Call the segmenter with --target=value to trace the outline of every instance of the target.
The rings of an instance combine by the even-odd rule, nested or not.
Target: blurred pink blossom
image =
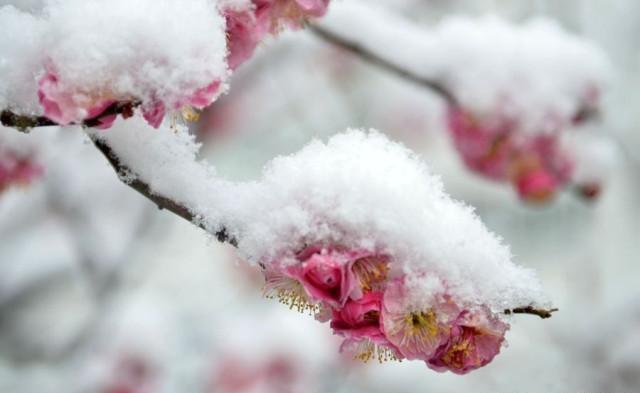
[[[258,44],[269,34],[275,34],[284,28],[295,29],[300,28],[306,19],[324,16],[329,4],[329,0],[252,0],[252,7],[244,10],[229,9],[224,11],[226,16],[228,45],[229,50],[228,61],[229,68],[233,70],[251,57]]]
[[[0,193],[13,185],[27,185],[37,178],[43,175],[44,168],[27,157],[22,157],[10,152],[0,152]]]
[[[533,203],[542,203],[547,201],[553,197],[557,190],[558,186],[556,181],[552,175],[543,169],[539,168],[525,173],[517,178],[515,181],[516,188],[521,199]]]
[[[235,356],[224,356],[214,370],[214,374],[207,391],[218,393],[249,393],[253,392],[272,393],[302,393],[307,390],[300,390],[302,383],[307,376],[301,371],[296,359],[292,356],[287,354],[274,353],[268,357],[257,361],[253,359],[245,359]]]
[[[129,355],[120,359],[114,371],[114,375],[107,385],[102,391],[102,393],[150,393],[154,391],[153,386],[153,382],[155,378],[154,372],[150,365],[145,360],[140,357]]]
[[[550,201],[560,189],[571,182],[574,169],[574,165],[566,151],[560,148],[559,133],[529,134],[516,132],[517,122],[506,118],[477,120],[473,115],[458,107],[450,107],[448,114],[448,124],[455,146],[467,167],[474,172],[493,180],[511,183],[522,200],[534,203],[542,203]]]

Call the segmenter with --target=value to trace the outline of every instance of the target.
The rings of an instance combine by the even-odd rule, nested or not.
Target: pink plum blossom
[[[31,158],[20,157],[10,152],[0,152],[0,193],[12,185],[26,185],[42,175],[44,171],[42,167],[30,159]]]
[[[542,203],[547,201],[553,197],[558,187],[557,183],[553,176],[543,169],[535,169],[520,176],[515,180],[517,191],[521,199],[534,203]]]
[[[39,81],[38,97],[46,117],[60,125],[66,125],[80,123],[87,120],[97,120],[99,129],[109,129],[118,116],[114,114],[103,114],[106,110],[116,103],[134,103],[139,101],[136,97],[119,97],[115,98],[109,93],[89,93],[71,90],[60,83],[59,77],[49,66],[46,73]],[[202,109],[211,104],[220,93],[221,81],[217,79],[207,85],[190,92],[182,98],[171,104],[157,98],[141,104],[143,116],[152,127],[158,128],[164,119],[168,110],[178,110],[191,107]]]
[[[198,109],[202,109],[210,105],[220,93],[221,81],[217,79],[207,85],[203,87],[197,89],[191,94],[180,101],[174,106],[177,110],[178,109],[185,106],[190,106],[194,107]]]
[[[255,6],[257,19],[267,20],[269,28],[271,33],[275,33],[283,27],[294,29],[300,27],[306,19],[321,17],[326,13],[329,4],[329,0],[251,0]]]
[[[268,27],[263,25],[259,25],[253,10],[240,11],[230,10],[225,12],[227,24],[227,33],[228,49],[229,53],[227,59],[228,65],[231,70],[235,70],[240,65],[251,57],[255,49],[263,38],[268,32]]]
[[[296,29],[301,27],[306,19],[320,17],[326,13],[330,0],[251,0],[252,7],[244,10],[229,9],[224,11],[227,24],[227,34],[229,55],[227,59],[230,70],[234,70],[245,61],[250,58],[258,45],[268,34],[277,34],[282,28]]]
[[[452,323],[459,313],[458,308],[453,302],[444,295],[438,296],[426,304],[422,298],[419,302],[413,295],[402,279],[396,279],[389,284],[384,294],[382,310],[382,327],[386,337],[398,350],[400,354],[410,360],[417,359],[426,361],[432,357],[438,348],[448,340]]]
[[[356,358],[366,361],[377,354],[379,361],[400,358],[399,353],[387,339],[381,329],[380,320],[381,306],[383,294],[377,291],[367,293],[357,300],[349,300],[340,310],[333,310],[330,326],[336,334],[345,338],[340,351],[353,353]]]
[[[97,117],[116,101],[109,97],[102,97],[98,96],[94,97],[82,93],[65,90],[60,84],[58,76],[49,68],[46,73],[39,81],[38,86],[39,86],[38,95],[39,101],[44,111],[44,115],[53,121],[61,125],[66,125]]]
[[[331,327],[335,333],[349,339],[358,341],[364,338],[368,338],[375,342],[379,342],[385,344],[389,344],[381,330],[380,323],[381,302],[383,294],[380,292],[371,292],[364,295],[359,299],[355,300],[349,300],[340,310],[334,310],[331,322]]]
[[[166,114],[166,109],[165,104],[161,101],[155,101],[148,104],[143,105],[142,109],[142,113],[144,118],[151,127],[157,128],[161,125],[164,118]]]
[[[301,262],[285,269],[287,274],[300,282],[310,299],[327,304],[333,307],[342,307],[356,288],[357,283],[351,267],[359,253],[341,252],[337,250],[318,247],[308,247],[296,257]]]
[[[350,299],[359,299],[366,293],[383,288],[387,278],[389,260],[388,256],[365,250],[349,250],[343,247],[314,245],[307,247],[295,255],[294,261],[288,260],[280,260],[265,264],[265,294],[270,297],[276,297],[283,303],[302,311],[312,304],[330,308],[339,309]],[[330,319],[330,314],[323,313],[327,318],[319,317],[325,320]]]
[[[432,358],[427,361],[427,365],[432,369],[442,372],[449,370],[457,374],[465,374],[473,370],[484,366],[490,362],[499,352],[509,325],[490,315],[486,309],[479,312],[463,311],[453,324],[449,338],[436,352]]]
[[[329,321],[333,333],[344,338],[339,351],[352,354],[357,359],[365,362],[375,357],[380,361],[408,359],[425,361],[430,368],[463,374],[489,363],[499,351],[509,326],[498,319],[485,308],[473,311],[464,308],[447,293],[447,284],[434,275],[423,273],[397,278],[389,278],[391,258],[387,255],[361,250],[349,250],[343,247],[309,246],[297,254],[293,260],[288,259],[265,265],[266,292],[279,297],[280,301],[301,311],[311,310],[321,322]],[[425,294],[421,283],[424,278],[432,287]]]
[[[456,148],[461,155],[466,166],[473,171],[494,180],[503,180],[507,175],[510,161],[516,150],[509,132],[513,126],[511,121],[505,119],[495,122],[490,126],[484,125],[470,114],[458,107],[450,107],[448,115],[449,128]]]
[[[559,133],[527,134],[516,132],[517,122],[505,118],[497,120],[479,120],[461,108],[451,107],[448,114],[449,127],[454,143],[466,166],[474,172],[496,181],[511,182],[522,200],[534,203],[542,203],[551,200],[558,190],[571,182],[574,166],[568,154],[560,148]]]

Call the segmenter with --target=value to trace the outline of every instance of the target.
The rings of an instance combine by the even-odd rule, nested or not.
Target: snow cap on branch
[[[531,272],[513,265],[509,249],[485,227],[470,207],[452,199],[444,192],[441,181],[409,150],[374,131],[351,130],[334,137],[326,144],[315,141],[293,156],[276,158],[267,168],[258,188],[262,200],[242,231],[239,246],[252,260],[261,262],[290,257],[308,245],[321,244],[368,250],[391,257],[391,274],[414,276],[428,271],[443,279],[451,292],[471,303],[490,305],[495,311],[540,301],[540,287]]]
[[[27,13],[18,10],[12,6],[0,7],[0,76],[0,109],[11,109],[29,114],[41,114],[41,109],[37,95],[37,77],[42,68],[42,57],[45,47],[44,39],[47,26],[45,22],[39,18]]]
[[[451,92],[461,106],[483,121],[500,122],[507,120],[515,122],[520,131],[530,133],[550,133],[571,122],[581,109],[595,106],[611,74],[611,65],[604,51],[589,41],[565,31],[554,20],[539,17],[517,25],[491,14],[480,17],[458,16],[444,19],[433,28],[420,26],[368,2],[353,0],[335,4],[319,24],[391,62],[416,74],[440,83]]]
[[[572,152],[583,149],[565,142],[567,134],[598,112],[601,99],[611,74],[611,64],[602,50],[590,42],[567,32],[551,19],[537,18],[521,24],[514,24],[492,15],[480,17],[448,17],[433,29],[423,28],[397,16],[393,17],[382,8],[354,0],[348,3],[337,4],[320,24],[341,42],[345,42],[357,51],[378,59],[388,67],[403,71],[413,80],[421,81],[442,94],[448,103],[447,124],[456,148],[469,169],[490,179],[512,183],[521,199],[531,203],[549,202],[561,188],[574,183],[585,198],[593,198],[600,187],[599,181],[584,183],[581,174],[594,167],[582,168]]]
[[[277,158],[268,165],[261,180],[247,183],[234,183],[218,178],[213,170],[195,158],[199,147],[184,127],[163,127],[154,131],[138,117],[125,121],[117,121],[110,132],[93,134],[117,153],[121,165],[129,169],[125,179],[148,183],[151,192],[180,202],[201,225],[212,233],[224,231],[235,240],[240,252],[252,263],[262,268],[266,279],[265,294],[301,311],[312,312],[321,322],[330,320],[333,331],[346,339],[341,347],[361,360],[419,359],[438,371],[449,370],[462,374],[487,364],[499,351],[508,327],[501,315],[505,310],[544,303],[545,299],[538,281],[532,271],[514,265],[508,248],[482,224],[471,208],[450,198],[444,191],[441,181],[411,152],[375,131],[348,130],[325,143],[314,141],[295,155]],[[458,351],[461,346],[472,348],[468,353]]]
[[[286,260],[293,265],[298,252],[311,245],[332,245],[339,248],[358,249],[390,256],[391,276],[415,276],[427,272],[441,278],[450,292],[466,303],[488,305],[493,311],[544,302],[539,283],[533,273],[512,263],[509,248],[485,227],[470,207],[452,199],[444,192],[441,181],[409,150],[374,131],[351,130],[336,136],[326,143],[315,141],[295,155],[276,158],[267,167],[261,181],[237,184],[218,178],[209,166],[194,161],[198,146],[183,128],[176,130],[163,126],[154,132],[137,117],[124,122],[119,120],[109,133],[95,133],[116,151],[123,164],[129,168],[156,193],[185,203],[211,232],[224,228],[238,240],[239,251],[255,264]]]
[[[269,34],[275,34],[284,28],[296,29],[302,26],[305,20],[309,18],[321,17],[326,13],[330,0],[220,0],[220,7],[226,17],[227,23],[227,33],[229,44],[229,54],[228,61],[230,69],[235,69],[250,57],[260,42]]]
[[[148,120],[157,127],[165,112],[179,109],[185,106],[206,107],[222,90],[227,77],[225,23],[214,0],[142,0],[134,2],[122,0],[48,0],[41,17],[35,17],[5,6],[0,14],[2,29],[8,29],[9,42],[0,42],[1,56],[8,59],[7,72],[23,77],[5,78],[0,82],[0,103],[24,113],[40,113],[34,104],[39,100],[47,117],[60,124],[77,122],[100,115],[109,105],[117,101],[140,102]]]

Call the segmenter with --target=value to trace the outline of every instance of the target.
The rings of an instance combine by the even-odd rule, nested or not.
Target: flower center
[[[435,312],[431,308],[425,312],[422,311],[418,312],[413,312],[405,316],[405,320],[407,328],[407,335],[428,338],[436,337],[439,331]]]
[[[442,358],[443,363],[453,368],[462,369],[464,366],[465,360],[470,356],[473,346],[469,338],[463,338],[462,341],[455,344],[450,347]]]
[[[368,292],[377,289],[386,281],[388,273],[388,266],[386,258],[373,256],[359,259],[353,264],[353,271],[357,278],[363,291]]]

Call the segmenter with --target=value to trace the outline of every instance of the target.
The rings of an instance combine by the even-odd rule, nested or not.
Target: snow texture
[[[316,140],[295,155],[275,158],[265,169],[261,181],[236,184],[219,178],[207,164],[194,160],[199,147],[184,127],[151,129],[140,119],[134,118],[126,122],[118,121],[110,132],[92,134],[107,142],[127,166],[155,192],[185,203],[211,233],[223,227],[238,240],[240,253],[254,264],[289,258],[307,245],[320,243],[346,246],[353,249],[365,248],[390,255],[393,261],[391,274],[415,276],[426,273],[438,276],[456,298],[469,305],[486,304],[496,311],[545,301],[538,281],[532,272],[512,264],[509,248],[483,225],[471,208],[450,198],[444,191],[441,181],[409,150],[374,131],[349,130],[332,138],[326,144]],[[414,287],[425,284],[420,293],[429,297],[437,286],[430,280],[416,280]]]
[[[0,108],[17,109],[25,113],[42,113],[37,98],[37,76],[41,71],[44,48],[44,36],[46,29],[46,24],[40,19],[27,13],[22,12],[11,6],[0,7],[0,76]]]
[[[36,16],[9,6],[0,7],[0,73],[4,76],[0,81],[0,107],[10,107],[24,113],[40,113],[37,98],[37,82],[47,71],[56,74],[61,90],[72,92],[75,101],[102,99],[137,99],[147,102],[160,98],[168,106],[179,104],[191,95],[215,81],[223,82],[227,79],[225,22],[217,7],[217,2],[209,0],[141,0],[133,2],[125,0],[47,0],[41,14]]]
[[[438,81],[449,89],[464,108],[469,108],[478,118],[494,117],[497,112],[504,118],[515,119],[521,131],[531,133],[546,133],[557,129],[558,125],[567,125],[580,109],[593,103],[610,78],[611,66],[604,52],[592,43],[566,32],[553,20],[541,17],[516,25],[492,15],[477,17],[458,16],[447,18],[433,28],[424,28],[371,3],[353,0],[346,2],[336,2],[319,24],[391,62],[416,74]]]
[[[612,175],[620,164],[620,159],[622,156],[622,152],[619,147],[609,135],[596,127],[587,127],[573,132],[563,133],[561,142],[564,149],[571,158],[575,165],[575,172],[573,176],[574,181],[579,184],[598,183],[605,183]]]

